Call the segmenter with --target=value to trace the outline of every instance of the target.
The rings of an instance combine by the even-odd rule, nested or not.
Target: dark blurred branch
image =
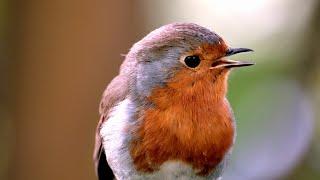
[[[301,74],[299,76],[301,79],[302,83],[306,85],[308,84],[312,86],[313,82],[313,81],[317,75],[317,70],[319,69],[320,63],[320,8],[320,1],[316,1],[315,4],[313,11],[308,27],[306,27],[305,33],[306,37],[304,37],[303,41],[300,43],[301,45],[298,51],[301,52],[301,57],[299,58],[299,62],[300,62],[298,67]]]

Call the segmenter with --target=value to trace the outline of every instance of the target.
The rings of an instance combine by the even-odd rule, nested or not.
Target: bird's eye
[[[189,56],[185,57],[184,62],[187,66],[191,68],[195,68],[200,64],[200,60],[199,56],[195,55],[191,56]]]

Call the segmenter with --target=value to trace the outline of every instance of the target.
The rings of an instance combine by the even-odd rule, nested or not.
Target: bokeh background
[[[229,180],[271,180],[275,179],[306,180],[320,179],[320,91],[320,0],[195,0],[137,0],[133,1],[85,0],[28,0],[24,1],[10,0],[0,0],[0,175],[0,179],[19,180],[84,180],[95,179],[92,158],[95,127],[99,117],[97,109],[101,95],[105,87],[116,74],[123,58],[121,54],[127,53],[132,44],[157,27],[172,22],[193,22],[212,29],[224,37],[232,47],[250,47],[256,52],[235,56],[234,59],[255,61],[256,66],[235,70],[231,75],[228,95],[237,118],[238,134],[233,156],[224,179]]]

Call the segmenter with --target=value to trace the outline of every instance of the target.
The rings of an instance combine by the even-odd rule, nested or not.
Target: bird
[[[192,23],[172,23],[163,26],[151,32],[131,47],[120,67],[119,73],[109,84],[104,91],[99,108],[100,118],[96,129],[94,153],[93,157],[97,176],[99,180],[113,179],[122,180],[167,179],[181,179],[185,180],[192,179],[221,179],[224,170],[230,158],[236,135],[236,125],[232,109],[226,97],[228,76],[232,69],[239,67],[252,66],[253,62],[231,60],[227,57],[238,53],[254,51],[248,48],[233,48],[216,33],[202,26]]]

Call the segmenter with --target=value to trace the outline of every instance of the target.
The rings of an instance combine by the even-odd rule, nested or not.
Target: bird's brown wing
[[[121,74],[119,75],[113,79],[104,92],[100,105],[100,109],[99,109],[101,117],[98,124],[97,129],[96,127],[95,145],[93,157],[96,173],[98,177],[99,180],[110,180],[114,179],[114,175],[108,164],[106,160],[106,156],[102,145],[102,138],[100,135],[100,130],[101,126],[105,120],[107,120],[110,109],[118,103],[125,99],[128,94],[129,86],[128,80],[128,76],[125,74]]]

